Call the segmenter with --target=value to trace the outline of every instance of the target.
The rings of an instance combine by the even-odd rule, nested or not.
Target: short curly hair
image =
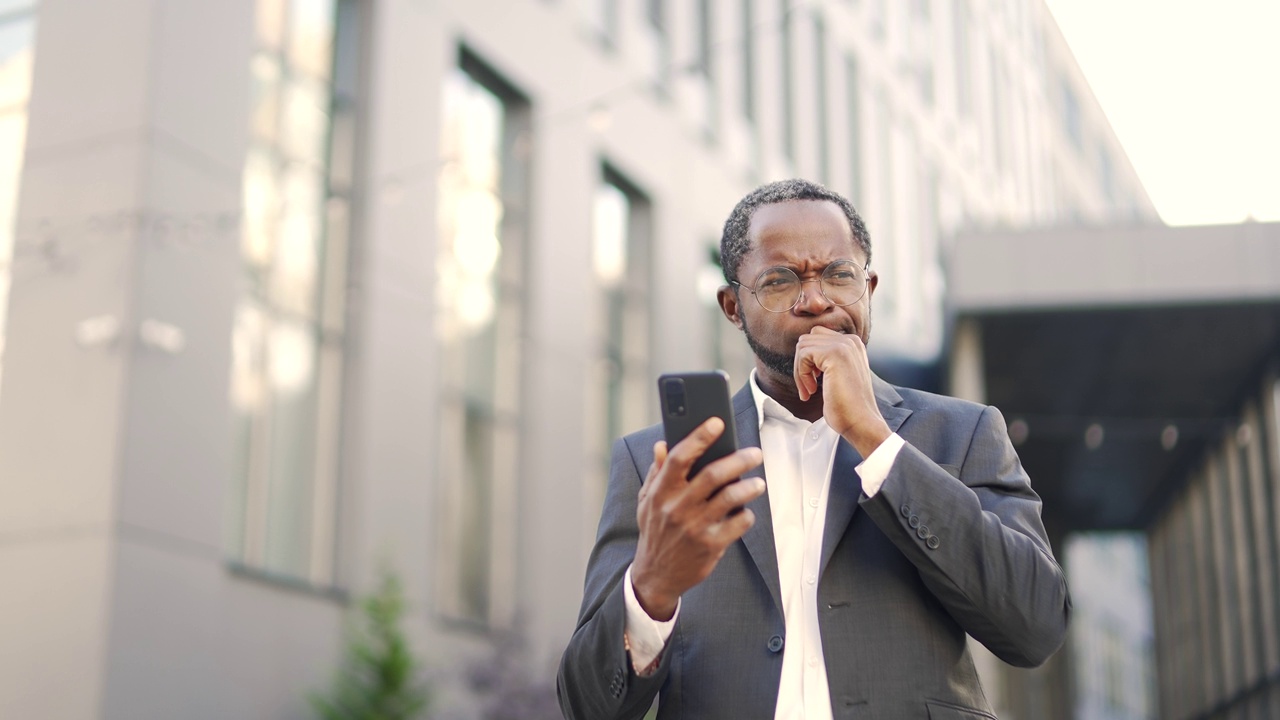
[[[813,200],[833,202],[842,210],[848,221],[853,237],[864,252],[869,263],[871,256],[871,243],[869,234],[862,219],[849,200],[817,183],[801,179],[790,179],[770,183],[760,186],[741,199],[725,222],[720,243],[720,256],[722,269],[726,280],[731,284],[738,281],[738,271],[744,257],[750,251],[749,225],[754,212],[762,206],[796,200]]]

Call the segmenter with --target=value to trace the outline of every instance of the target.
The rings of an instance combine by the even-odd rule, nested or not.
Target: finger
[[[725,517],[732,511],[754,500],[764,494],[766,487],[765,481],[758,477],[752,477],[729,483],[719,493],[714,496],[708,504],[708,514],[712,517]]]
[[[672,448],[666,456],[666,461],[659,474],[660,481],[666,483],[671,481],[664,479],[672,476],[678,476],[680,480],[687,480],[689,470],[701,455],[723,434],[725,427],[723,420],[717,417],[712,417],[705,421]]]
[[[742,449],[708,464],[690,483],[688,492],[700,500],[706,500],[719,491],[727,484],[737,481],[747,472],[761,464],[762,460],[761,448],[749,447]]]
[[[817,379],[821,372],[814,359],[812,351],[802,346],[798,346],[794,367],[794,378],[800,400],[805,402],[816,393],[818,386]]]
[[[713,534],[717,543],[726,547],[741,538],[755,524],[755,516],[752,510],[743,508],[742,512],[727,517],[715,526]]]
[[[645,478],[641,486],[638,496],[639,500],[643,501],[647,496],[652,495],[657,485],[656,479],[664,464],[667,456],[667,449],[665,441],[657,441],[653,447],[653,461],[649,467]]]

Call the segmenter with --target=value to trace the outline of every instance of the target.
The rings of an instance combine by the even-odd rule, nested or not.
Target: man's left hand
[[[853,445],[865,459],[892,433],[880,412],[875,397],[865,344],[857,335],[842,333],[820,325],[799,338],[795,358],[795,381],[800,400],[807,401],[821,389],[823,401],[823,415],[829,425]]]

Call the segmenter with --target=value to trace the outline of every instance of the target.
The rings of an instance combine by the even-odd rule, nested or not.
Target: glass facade
[[[437,327],[441,373],[439,460],[439,555],[437,561],[437,607],[449,619],[485,627],[505,627],[513,621],[514,551],[512,530],[514,483],[518,473],[518,435],[522,381],[521,346],[524,294],[523,256],[527,231],[526,200],[530,146],[528,103],[523,97],[465,51],[458,66],[448,74],[444,82],[439,207],[440,231],[437,258]]]
[[[0,388],[2,380],[9,288],[13,272],[16,229],[16,207],[24,157],[27,125],[27,107],[31,89],[31,78],[35,47],[36,1],[11,0],[0,4]]]
[[[233,562],[322,587],[335,583],[335,555],[346,276],[354,137],[356,0],[258,0],[255,50],[251,65],[251,141],[243,172],[242,254],[246,291],[236,311],[233,330],[231,396],[234,420],[235,469],[229,545]]]
[[[647,197],[615,170],[605,165],[593,199],[592,266],[598,288],[597,337],[601,338],[600,354],[592,377],[589,417],[599,419],[589,423],[589,448],[601,457],[596,467],[603,471],[599,477],[608,478],[609,449],[614,439],[652,423],[656,392],[651,370],[651,207]]]

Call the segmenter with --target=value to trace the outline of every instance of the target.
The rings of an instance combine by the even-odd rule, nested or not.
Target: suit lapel
[[[746,505],[755,514],[755,524],[743,535],[742,540],[759,571],[780,614],[782,610],[779,576],[767,484],[766,479],[766,492]],[[739,447],[760,447],[758,416],[749,381],[734,397],[735,422]],[[765,477],[763,464],[747,473],[744,477]]]
[[[823,573],[840,540],[844,535],[863,495],[861,488],[861,479],[857,476],[855,468],[863,459],[855,448],[842,437],[838,442],[832,469],[819,572]],[[873,386],[880,411],[891,431],[896,432],[912,411],[902,405],[902,398],[892,386],[873,374]]]

